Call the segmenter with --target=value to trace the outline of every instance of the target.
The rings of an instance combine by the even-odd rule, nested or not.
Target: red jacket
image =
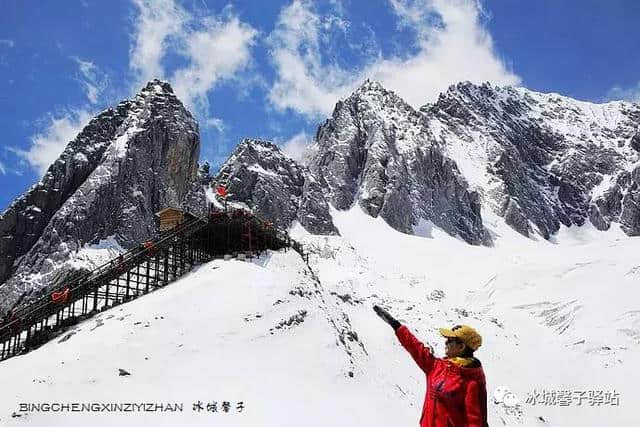
[[[486,382],[482,367],[461,367],[448,360],[434,357],[429,349],[414,336],[405,325],[401,325],[396,331],[396,335],[402,345],[411,355],[420,368],[425,372],[427,385],[420,423],[420,427],[487,427],[487,411]]]

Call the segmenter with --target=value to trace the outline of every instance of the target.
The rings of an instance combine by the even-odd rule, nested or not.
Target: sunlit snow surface
[[[485,342],[476,355],[482,360],[488,380],[490,426],[635,426],[637,421],[636,402],[640,401],[636,381],[640,342],[639,239],[628,237],[619,231],[600,232],[587,227],[564,229],[550,242],[525,239],[485,211],[486,222],[497,240],[495,248],[473,247],[425,223],[416,237],[391,229],[382,219],[370,218],[357,207],[348,212],[332,212],[342,237],[311,236],[296,224],[291,233],[310,250],[311,273],[295,251],[270,252],[251,262],[217,260],[201,266],[180,280],[152,294],[100,314],[35,351],[0,363],[0,425],[59,426],[302,426],[417,426],[425,387],[425,377],[398,342],[391,328],[377,317],[371,307],[380,303],[442,356],[444,343],[436,328],[466,322],[481,331]],[[39,402],[182,402],[183,413],[23,413],[18,404]],[[530,394],[543,391],[617,391],[620,405],[590,406],[587,400],[567,406],[526,403]],[[217,401],[219,413],[207,412],[206,403]],[[508,405],[493,402],[504,395],[509,390]],[[220,411],[223,400],[232,404],[228,413]],[[201,400],[204,411],[194,411],[192,405]],[[125,369],[132,375],[120,377],[118,369]],[[236,408],[239,400],[245,405],[241,412]]]

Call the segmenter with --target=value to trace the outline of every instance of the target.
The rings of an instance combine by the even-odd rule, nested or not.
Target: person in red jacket
[[[392,326],[400,343],[409,353],[426,376],[427,387],[419,423],[421,427],[488,427],[487,418],[487,401],[486,382],[481,362],[472,354],[482,345],[482,338],[471,326],[459,325],[450,329],[440,328],[441,335],[446,338],[446,358],[435,358],[430,349],[417,339],[406,326],[401,324],[385,310],[376,305],[373,310],[384,320]]]

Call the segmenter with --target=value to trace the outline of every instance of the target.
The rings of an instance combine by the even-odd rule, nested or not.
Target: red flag
[[[220,197],[225,198],[227,197],[227,191],[225,186],[224,185],[220,185],[216,188],[216,192]]]

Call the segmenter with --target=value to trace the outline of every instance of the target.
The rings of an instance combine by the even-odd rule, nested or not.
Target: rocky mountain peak
[[[154,213],[169,205],[178,206],[182,204],[197,178],[199,147],[198,124],[176,97],[167,81],[152,80],[132,99],[123,101],[92,119],[49,168],[42,180],[17,199],[0,217],[0,285],[0,313],[25,294],[52,285],[51,279],[58,271],[70,268],[74,257],[81,256],[84,246],[109,238],[125,249],[155,233]]]
[[[373,80],[367,78],[352,94],[351,96],[361,96],[370,93],[379,93],[384,94],[391,92],[385,89],[381,83],[377,81]]]
[[[409,113],[414,110],[405,101],[394,92],[386,89],[377,81],[367,79],[349,96],[344,101],[338,102],[334,110],[334,116],[336,111],[345,107],[356,113],[360,112],[364,114],[377,110],[389,110],[390,114],[394,110],[399,110],[403,113]]]
[[[157,79],[153,79],[146,84],[139,93],[140,96],[146,96],[155,94],[160,95],[175,94],[169,82],[163,80]]]
[[[197,123],[164,80],[151,80],[133,98],[99,114],[70,143],[41,180],[17,200],[0,216],[0,283],[0,312],[26,293],[50,286],[50,278],[88,245],[109,238],[125,248],[155,232],[153,214],[167,205],[188,207],[194,211],[206,209],[205,187],[226,184],[230,202],[242,204],[284,229],[297,222],[314,234],[338,234],[330,214],[330,204],[337,209],[361,208],[373,217],[379,216],[398,231],[429,236],[434,226],[471,244],[491,245],[494,234],[483,222],[483,212],[491,211],[524,236],[550,238],[562,226],[582,225],[588,220],[603,231],[617,222],[628,235],[640,235],[640,105],[620,102],[593,104],[553,94],[542,94],[522,88],[463,82],[453,85],[434,102],[417,110],[376,81],[368,80],[336,105],[331,116],[318,129],[308,167],[295,162],[271,141],[244,138],[212,179],[205,164],[198,175],[199,136]]]
[[[275,143],[266,140],[258,139],[244,138],[238,145],[231,156],[237,155],[252,156],[257,161],[261,161],[261,156],[269,157],[273,156],[278,157],[281,161],[288,162],[293,160],[283,152]]]
[[[309,165],[311,170],[327,188],[328,200],[338,209],[350,209],[356,202],[373,217],[382,216],[392,227],[411,234],[424,223],[430,222],[471,243],[488,243],[487,237],[481,223],[476,196],[466,191],[466,183],[451,160],[444,157],[423,116],[393,92],[385,90],[379,83],[367,81],[349,97],[336,105],[332,117],[319,127],[316,137],[317,149]]]
[[[638,159],[637,151],[633,148],[640,117],[638,106],[622,102],[598,104],[581,101],[552,93],[545,94],[518,87],[492,87],[488,84],[478,85],[466,82],[452,86],[434,104],[421,107],[421,112],[448,155],[454,159],[471,185],[482,193],[487,206],[523,235],[531,237],[536,234],[548,239],[563,225],[583,225],[588,217],[598,229],[607,229],[612,221],[619,221],[627,233],[640,233],[640,219],[634,206],[633,185],[630,173]]]
[[[300,165],[281,151],[277,145],[269,141],[253,139],[244,139],[236,148],[222,167],[213,181],[215,185],[224,184],[229,194],[228,201],[232,203],[242,203],[259,215],[271,221],[278,226],[287,229],[296,220],[310,232],[321,234],[336,234],[337,230],[332,222],[330,214],[319,184],[306,167]]]

